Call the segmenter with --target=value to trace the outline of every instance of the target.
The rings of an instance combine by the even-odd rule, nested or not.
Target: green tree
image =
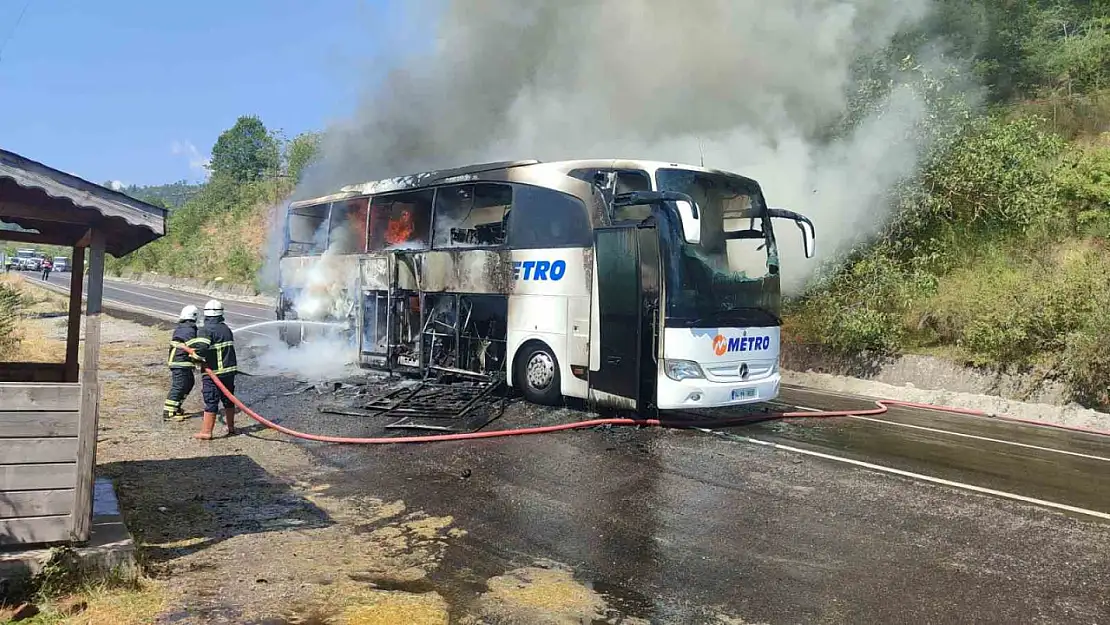
[[[242,183],[259,180],[268,172],[275,172],[280,164],[278,143],[274,137],[267,129],[258,116],[240,116],[234,126],[220,135],[212,150],[211,169],[213,177],[227,179]]]
[[[286,171],[288,176],[296,182],[300,181],[306,169],[316,158],[320,149],[322,134],[317,132],[307,132],[299,135],[287,143],[285,150]]]

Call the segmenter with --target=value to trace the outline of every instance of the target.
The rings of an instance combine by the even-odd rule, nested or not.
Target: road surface
[[[749,622],[918,623],[1110,623],[1110,438],[918,408],[893,407],[881,416],[763,422],[717,435],[692,431],[629,430],[595,431],[424,446],[366,447],[303,444],[318,460],[334,494],[402,499],[417,508],[453,517],[469,534],[439,570],[436,589],[447,597],[472,593],[474,581],[543,559],[566,563],[629,615],[660,623],[741,622],[712,620],[713,612]],[[289,394],[289,381],[265,378],[244,379],[242,399],[291,428],[326,434],[377,435],[381,426],[369,420],[317,413],[315,393]],[[173,314],[185,303],[203,304],[204,296],[120,283],[107,283],[105,298]],[[770,410],[861,410],[875,407],[869,399],[787,386]],[[580,419],[582,414],[515,404],[494,428]],[[240,325],[274,318],[267,307],[225,301],[230,322]],[[67,276],[52,276],[52,283],[66,285]]]
[[[104,285],[104,300],[159,312],[171,318],[176,317],[184,306],[191,304],[201,309],[206,301],[211,298],[205,295],[105,279]],[[260,322],[274,320],[276,315],[273,307],[250,303],[240,302],[224,297],[219,298],[225,307],[225,320],[233,329]],[[55,272],[50,275],[50,284],[68,291],[72,274]],[[20,272],[24,277],[34,282],[41,282],[39,272]]]

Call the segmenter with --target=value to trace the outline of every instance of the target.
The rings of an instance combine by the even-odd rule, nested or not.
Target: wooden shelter
[[[119,258],[165,235],[165,210],[4,150],[0,150],[0,222],[22,228],[0,230],[0,240],[32,244],[57,245],[73,247],[65,363],[0,363],[0,546],[27,544],[86,541],[90,534],[98,420],[98,361],[105,252]],[[83,299],[86,299],[83,362],[78,363]],[[82,296],[84,274],[87,274],[87,293]]]

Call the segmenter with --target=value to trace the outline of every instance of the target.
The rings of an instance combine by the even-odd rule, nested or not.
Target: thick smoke
[[[474,162],[526,158],[643,158],[705,165],[749,175],[762,183],[769,203],[806,213],[816,224],[822,258],[873,232],[885,214],[884,195],[896,180],[914,171],[923,147],[909,137],[925,115],[924,104],[911,88],[895,88],[873,115],[836,140],[819,139],[827,128],[844,118],[854,89],[853,63],[886,48],[898,35],[923,24],[933,0],[705,0],[683,3],[664,0],[521,2],[517,0],[451,0],[421,34],[438,32],[431,52],[403,60],[349,121],[333,126],[325,139],[323,159],[311,171],[298,196],[329,193],[346,184]],[[788,289],[800,287],[817,262],[802,260],[796,229],[779,227],[784,258],[783,276]],[[427,50],[426,40],[414,47]]]

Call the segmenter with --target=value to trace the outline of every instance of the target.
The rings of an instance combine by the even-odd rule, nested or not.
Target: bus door
[[[597,270],[599,324],[598,333],[600,363],[598,371],[591,371],[589,381],[593,390],[629,399],[635,403],[636,411],[648,408],[654,398],[659,307],[660,262],[658,236],[654,226],[623,225],[595,229],[595,254]]]

